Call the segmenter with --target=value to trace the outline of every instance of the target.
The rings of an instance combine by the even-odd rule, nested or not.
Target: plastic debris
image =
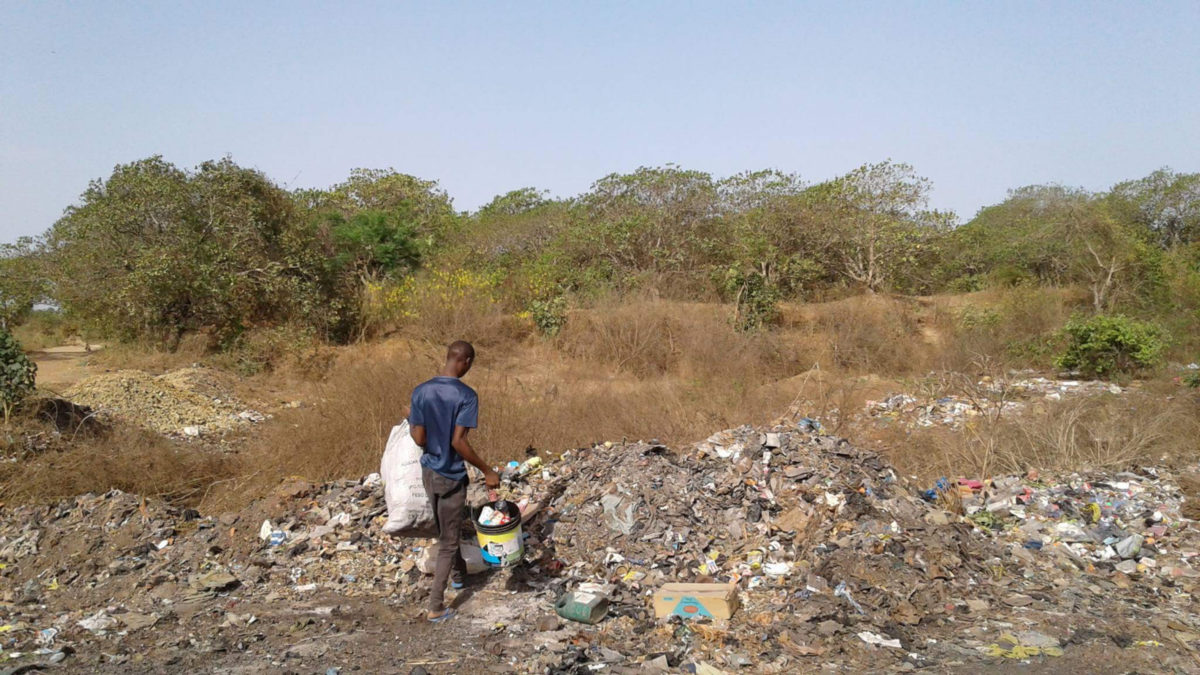
[[[862,631],[857,634],[862,641],[872,645],[897,649],[901,649],[902,645],[899,639],[887,638],[879,634],[868,631]]]
[[[879,454],[791,421],[763,427],[737,427],[678,448],[650,442],[608,442],[569,451],[507,485],[507,496],[526,517],[526,563],[486,574],[479,547],[463,544],[470,575],[457,622],[448,622],[429,645],[405,642],[405,651],[434,665],[446,653],[473,668],[500,658],[533,672],[630,672],[665,663],[672,671],[699,672],[702,663],[731,672],[809,672],[829,665],[848,671],[910,669],[986,671],[999,658],[1047,658],[1065,649],[1056,639],[1065,613],[1089,617],[1089,630],[1127,638],[1127,669],[1190,671],[1195,661],[1179,640],[1194,642],[1194,596],[1200,589],[1200,532],[1189,516],[1195,493],[1185,468],[1137,467],[1127,471],[949,477],[933,482],[909,483]],[[36,651],[78,649],[85,667],[172,670],[234,669],[262,658],[261,669],[323,672],[332,663],[357,663],[363,656],[344,630],[368,612],[420,612],[427,593],[434,541],[385,535],[383,487],[369,477],[321,483],[291,480],[241,512],[211,515],[116,491],[67,499],[54,505],[0,509],[0,562],[5,582],[3,652],[56,658]],[[657,617],[655,594],[671,583],[732,590],[739,606],[728,618],[680,596],[672,607],[690,618]],[[576,591],[606,599],[605,619],[596,627],[557,618],[555,602]],[[468,489],[468,501],[477,508],[489,499],[477,476]],[[39,627],[59,629],[52,646],[38,646]],[[1088,650],[1090,642],[1071,641],[1068,651]],[[83,542],[88,553],[66,559]]]

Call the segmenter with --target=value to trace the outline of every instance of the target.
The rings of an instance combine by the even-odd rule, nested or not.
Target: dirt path
[[[77,344],[54,347],[29,353],[38,366],[37,383],[39,387],[56,392],[61,392],[91,374],[88,362],[89,357],[104,346],[96,344],[87,346]]]

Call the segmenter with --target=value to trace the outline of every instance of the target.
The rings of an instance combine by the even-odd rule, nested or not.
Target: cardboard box
[[[654,593],[653,600],[656,617],[680,616],[686,619],[705,617],[720,619],[729,619],[739,608],[739,599],[735,584],[703,583],[699,584],[677,583],[667,583]]]

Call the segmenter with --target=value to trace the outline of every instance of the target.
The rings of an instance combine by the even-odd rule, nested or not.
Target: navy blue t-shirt
[[[462,480],[467,476],[463,458],[451,446],[455,425],[474,429],[477,425],[478,397],[474,390],[457,378],[446,376],[437,376],[415,388],[412,394],[409,422],[411,426],[424,426],[426,431],[426,443],[420,462],[424,466],[451,480]]]

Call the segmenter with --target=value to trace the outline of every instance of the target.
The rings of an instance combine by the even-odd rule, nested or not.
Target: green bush
[[[20,401],[34,391],[36,366],[25,354],[19,344],[8,331],[0,329],[0,411],[3,415],[3,421],[7,423],[12,410]]]
[[[779,294],[777,289],[763,276],[755,272],[746,273],[731,267],[726,273],[724,280],[724,290],[727,295],[733,297],[735,304],[734,326],[742,332],[750,332],[778,322],[780,314],[778,308]]]
[[[1081,371],[1084,375],[1105,377],[1121,373],[1132,373],[1157,366],[1161,363],[1166,346],[1165,337],[1161,328],[1155,324],[1126,317],[1122,315],[1097,315],[1085,318],[1075,316],[1064,326],[1064,333],[1069,341],[1066,351],[1054,361],[1059,368]]]
[[[1183,376],[1182,379],[1183,384],[1191,388],[1200,388],[1200,372],[1196,371],[1191,371]]]
[[[545,336],[552,337],[558,334],[565,325],[567,320],[567,302],[564,296],[559,295],[546,300],[534,300],[530,306],[530,313],[535,324],[540,332]]]

